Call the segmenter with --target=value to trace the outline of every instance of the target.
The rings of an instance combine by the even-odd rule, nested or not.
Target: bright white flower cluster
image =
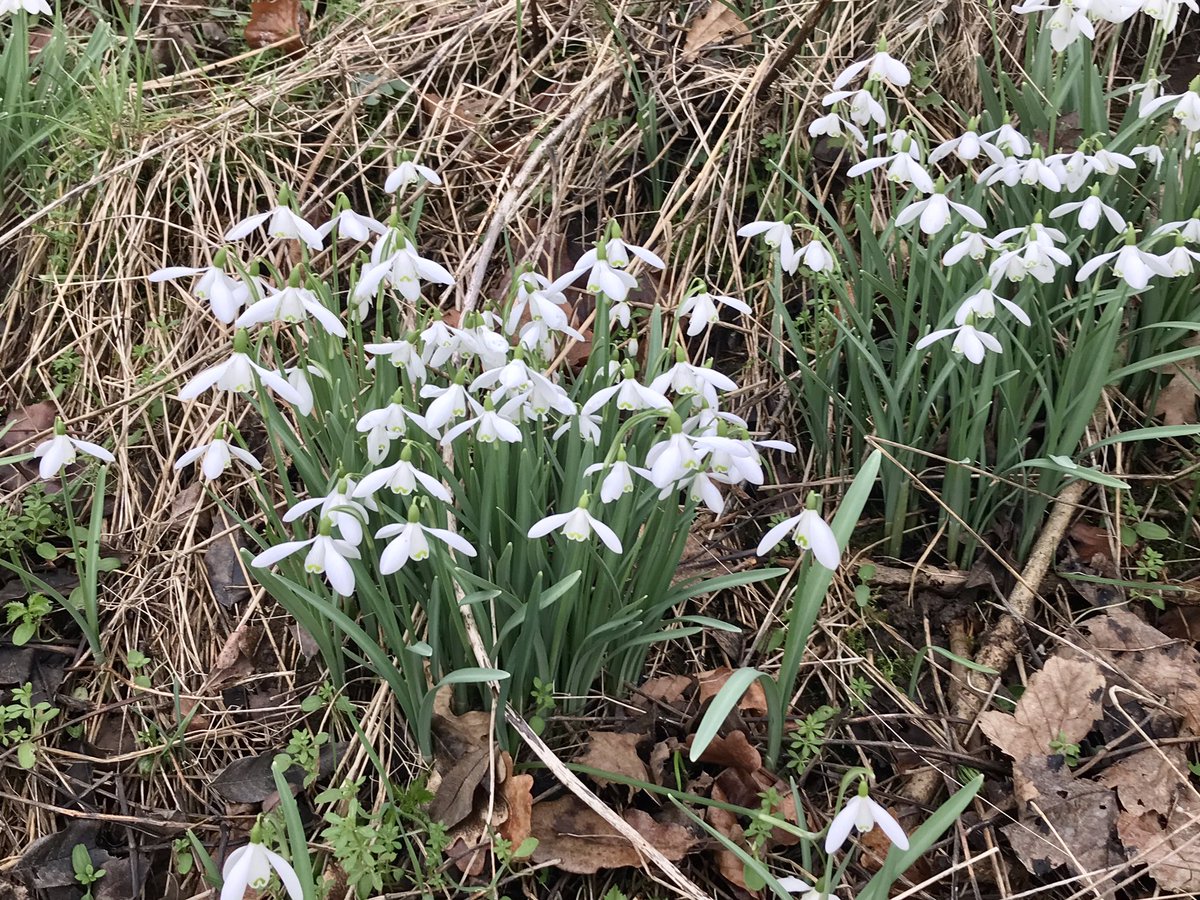
[[[1165,33],[1171,33],[1176,27],[1181,9],[1185,7],[1194,12],[1200,12],[1197,0],[1057,0],[1026,0],[1011,7],[1014,12],[1025,15],[1043,12],[1050,13],[1046,25],[1049,30],[1052,47],[1060,53],[1082,37],[1095,38],[1095,22],[1123,23],[1140,12],[1155,20]]]
[[[388,225],[350,211],[342,197],[330,221],[314,228],[289,208],[286,190],[275,209],[246,218],[225,235],[237,241],[265,225],[268,235],[317,249],[327,241],[372,241],[370,252],[347,289],[348,307],[340,313],[333,292],[298,263],[287,277],[263,274],[258,263],[238,265],[229,249],[218,251],[207,269],[170,267],[153,274],[153,281],[198,275],[193,291],[209,301],[217,318],[235,327],[231,357],[196,374],[178,394],[190,400],[211,389],[276,397],[304,417],[314,412],[314,379],[327,382],[320,394],[335,391],[327,372],[308,361],[280,372],[257,362],[251,329],[274,324],[299,325],[301,341],[337,341],[366,328],[365,313],[389,294],[399,304],[400,320],[413,323],[407,332],[361,343],[370,372],[396,386],[384,404],[358,412],[356,424],[371,468],[363,473],[331,475],[328,494],[297,501],[282,518],[286,524],[313,515],[313,536],[272,545],[251,561],[261,569],[301,553],[305,572],[323,577],[337,595],[352,595],[371,516],[384,517],[372,536],[386,542],[379,554],[378,573],[386,576],[443,551],[473,558],[480,551],[456,531],[427,522],[439,504],[449,512],[457,498],[441,462],[442,454],[488,445],[528,445],[539,432],[592,445],[583,493],[573,508],[553,511],[527,529],[530,540],[557,533],[573,543],[596,537],[610,553],[624,553],[623,538],[603,521],[599,511],[641,488],[664,501],[674,497],[721,514],[731,487],[764,484],[763,448],[794,453],[790,443],[752,439],[746,422],[721,407],[723,397],[739,386],[708,363],[696,364],[678,347],[673,365],[642,381],[632,357],[586,377],[569,393],[560,368],[548,367],[567,341],[587,340],[572,323],[566,291],[582,278],[613,329],[631,327],[637,278],[628,271],[634,261],[660,270],[666,263],[648,249],[624,241],[614,223],[568,274],[555,279],[527,270],[519,270],[505,309],[466,312],[454,323],[418,307],[423,283],[453,284],[453,275],[438,263],[420,256],[413,237],[393,218]],[[809,509],[771,530],[758,549],[764,554],[789,534],[823,566],[836,567],[841,551],[813,501]],[[697,279],[675,312],[692,337],[718,321],[721,305],[747,315],[751,308],[736,298],[712,293]],[[221,425],[210,441],[183,454],[175,468],[199,461],[204,479],[217,479],[236,460],[257,471],[262,465],[248,451],[231,445]],[[397,191],[418,181],[439,184],[437,173],[405,162],[388,181]],[[631,428],[650,418],[663,421],[651,444],[627,442]],[[833,261],[818,241],[797,254],[817,271]],[[408,514],[376,501],[389,495],[404,500]]]

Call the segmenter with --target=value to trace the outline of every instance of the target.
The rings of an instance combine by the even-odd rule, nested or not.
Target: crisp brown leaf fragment
[[[750,42],[749,30],[735,9],[720,0],[713,0],[703,15],[694,19],[688,31],[682,55],[684,60],[695,59],[701,49],[730,37],[733,44],[745,44]]]
[[[733,674],[733,670],[726,665],[717,669],[698,673],[699,699],[702,706],[718,693]],[[760,681],[756,680],[742,696],[738,703],[738,709],[756,715],[765,715],[767,711],[766,695]]]
[[[1136,814],[1124,811],[1117,820],[1117,829],[1122,841],[1130,851],[1131,862],[1147,864],[1149,874],[1163,890],[1181,896],[1194,896],[1200,893],[1200,801],[1190,794],[1184,794],[1167,817],[1156,813]]]
[[[1154,415],[1161,416],[1165,425],[1175,425],[1194,424],[1200,420],[1197,416],[1196,401],[1200,393],[1197,388],[1200,383],[1200,366],[1197,358],[1193,357],[1163,367],[1162,372],[1172,376],[1159,393],[1154,411]],[[1200,335],[1194,335],[1183,342],[1183,347],[1194,347],[1200,344]]]
[[[649,773],[637,750],[637,744],[644,739],[643,735],[628,733],[604,732],[591,732],[586,750],[576,761],[579,764],[641,782],[650,782]],[[604,787],[611,782],[597,776],[592,777]]]
[[[531,859],[536,863],[554,862],[561,870],[577,874],[592,874],[604,869],[643,866],[643,858],[636,848],[594,812],[572,795],[533,805],[531,833],[540,842]],[[625,812],[622,817],[666,857],[673,862],[680,860],[696,845],[697,839],[688,828],[676,823],[660,822],[641,810],[632,809]]]
[[[246,42],[252,48],[257,49],[269,46],[281,41],[287,41],[279,48],[285,52],[292,53],[303,49],[308,27],[308,17],[299,0],[252,0],[250,19],[245,31]]]

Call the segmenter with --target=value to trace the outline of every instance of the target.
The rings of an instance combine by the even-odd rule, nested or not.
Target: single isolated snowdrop
[[[266,212],[249,216],[242,220],[227,231],[224,240],[231,242],[243,239],[266,223],[268,235],[276,239],[295,239],[303,241],[311,250],[320,250],[323,246],[323,238],[317,230],[289,207],[282,204],[287,203],[284,192],[280,194],[279,205]]]
[[[833,819],[830,825],[825,842],[825,852],[830,855],[842,848],[852,829],[861,834],[869,831],[878,825],[891,842],[901,850],[907,850],[909,846],[907,835],[897,821],[884,807],[868,796],[867,786],[865,781],[860,781],[858,794],[849,800]]]
[[[589,496],[586,491],[582,496],[576,508],[568,513],[550,515],[537,522],[529,529],[527,536],[532,539],[544,537],[554,531],[560,531],[569,540],[576,542],[585,542],[594,531],[608,549],[614,553],[620,554],[624,551],[621,542],[614,531],[589,513]]]
[[[973,321],[964,321],[964,323],[953,328],[935,330],[917,342],[914,349],[921,350],[946,337],[953,335],[952,353],[964,356],[972,363],[977,365],[983,362],[986,352],[1001,353],[1002,348],[998,340],[993,336],[976,328]]]
[[[998,303],[1023,325],[1028,327],[1032,324],[1030,318],[1019,305],[994,293],[990,288],[990,284],[986,283],[982,289],[964,299],[956,311],[954,319],[956,325],[961,327],[974,318],[985,320],[994,318],[996,313],[996,304]]]
[[[439,186],[443,183],[437,172],[431,168],[406,159],[388,175],[384,185],[384,190],[388,193],[394,193],[415,184],[424,182]]]
[[[452,531],[424,525],[419,520],[419,510],[415,502],[410,508],[407,522],[384,526],[376,532],[376,539],[390,539],[380,556],[380,572],[385,575],[394,573],[404,567],[410,560],[423,561],[430,556],[429,536],[469,557],[477,556],[477,551],[468,541]]]
[[[983,259],[988,252],[996,250],[1002,246],[1002,242],[978,232],[963,232],[958,235],[957,241],[947,251],[943,256],[942,261],[943,265],[952,266],[966,258],[978,261]]]
[[[811,137],[827,136],[833,138],[852,138],[861,149],[866,147],[866,139],[861,130],[852,122],[843,118],[835,112],[831,112],[814,120],[808,127],[808,132]]]
[[[787,221],[759,220],[747,224],[738,229],[737,233],[738,237],[751,237],[762,235],[764,243],[770,250],[779,252],[780,261],[784,263],[784,269],[794,274],[798,259],[795,253],[792,239],[793,233],[791,225]],[[789,269],[787,263],[796,260]]]
[[[1061,204],[1050,211],[1050,218],[1058,218],[1074,212],[1078,213],[1077,221],[1080,228],[1089,231],[1096,228],[1102,215],[1117,233],[1123,233],[1126,229],[1126,222],[1119,212],[1101,201],[1099,195],[1099,186],[1095,185],[1086,200]]]
[[[252,842],[237,849],[228,856],[222,871],[223,886],[218,900],[243,900],[247,890],[253,890],[257,893],[266,891],[270,884],[272,871],[278,874],[290,900],[302,900],[304,895],[302,886],[291,864],[277,853],[254,841],[252,836]]]
[[[227,441],[225,437],[225,426],[219,425],[213,439],[186,452],[173,465],[174,470],[179,471],[198,460],[201,460],[200,470],[205,480],[214,481],[230,468],[232,461],[236,459],[255,470],[262,470],[262,464],[252,453]]]
[[[252,559],[251,565],[258,568],[267,568],[305,548],[309,548],[304,561],[305,571],[311,574],[323,574],[331,587],[339,596],[348,597],[353,594],[355,586],[354,572],[348,560],[361,558],[356,546],[346,540],[332,538],[333,521],[328,518],[322,518],[319,532],[315,537],[304,540],[285,542],[267,549]]]
[[[886,123],[886,113],[882,105],[866,90],[851,91],[847,90],[836,90],[822,98],[822,105],[829,107],[847,101],[850,119],[858,126],[865,127],[872,122],[882,128]]]
[[[975,228],[986,228],[986,221],[976,210],[969,206],[949,200],[943,190],[937,190],[924,199],[910,204],[901,211],[896,219],[896,225],[903,227],[918,219],[920,230],[927,235],[935,235],[948,226],[952,219],[952,212],[956,212]]]
[[[608,472],[601,481],[600,494],[601,501],[606,504],[614,502],[633,490],[633,474],[649,481],[649,470],[634,466],[627,461],[625,449],[621,447],[618,451],[616,460],[611,463],[602,462],[591,465],[584,470],[585,477],[604,471]]]
[[[62,419],[56,419],[54,427],[55,433],[53,437],[39,444],[33,451],[33,457],[39,459],[39,478],[47,481],[59,475],[65,467],[75,462],[79,451],[108,463],[116,461],[114,455],[106,449],[94,443],[68,436]]]
[[[719,322],[719,306],[725,306],[747,315],[752,315],[752,309],[744,302],[730,296],[708,293],[703,282],[698,281],[693,287],[693,292],[688,294],[678,308],[677,315],[688,320],[687,336],[693,337]]]
[[[840,90],[852,82],[865,70],[866,74],[866,84],[885,83],[894,88],[903,88],[911,82],[911,76],[907,67],[888,53],[886,42],[880,42],[876,52],[872,57],[852,64],[837,76],[832,86],[835,91]]]
[[[352,478],[343,477],[328,495],[310,498],[294,504],[282,518],[282,522],[289,523],[318,508],[321,521],[330,521],[338,531],[342,539],[356,546],[361,543],[363,536],[363,524],[368,519],[367,510],[378,512],[378,507],[369,495],[361,502],[354,498],[358,496],[358,485]]]
[[[303,401],[302,395],[280,373],[264,368],[252,360],[248,354],[249,340],[247,332],[239,328],[234,337],[234,351],[226,361],[198,372],[178,393],[179,399],[185,401],[195,399],[206,390],[215,386],[221,390],[239,393],[246,393],[254,389],[256,378],[286,402],[297,405]]]
[[[834,570],[839,565],[841,553],[836,536],[817,510],[819,499],[817,494],[809,493],[807,508],[798,515],[786,519],[769,530],[762,539],[756,550],[757,555],[764,556],[788,536],[804,551],[811,551],[816,561],[827,569]]]
[[[672,404],[661,392],[640,383],[633,377],[632,367],[628,362],[624,368],[624,376],[620,382],[601,389],[591,396],[583,406],[583,414],[593,414],[614,399],[618,410],[627,411],[657,409],[666,412],[672,411]]]

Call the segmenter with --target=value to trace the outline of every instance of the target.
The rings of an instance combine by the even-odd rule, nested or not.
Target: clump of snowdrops
[[[869,435],[885,446],[894,461],[881,470],[893,553],[897,551],[917,503],[912,474],[919,473],[940,496],[950,555],[967,565],[977,548],[977,538],[1005,518],[1024,523],[1015,551],[1023,556],[1036,534],[1046,504],[1065,479],[1084,478],[1118,490],[1125,484],[1104,471],[1111,443],[1195,433],[1193,426],[1135,428],[1101,441],[1087,438],[1105,391],[1115,386],[1152,409],[1157,367],[1198,352],[1179,345],[1200,320],[1195,271],[1200,260],[1200,81],[1178,94],[1162,94],[1157,70],[1166,36],[1194,0],[1111,4],[1065,1],[1014,6],[1016,13],[1045,15],[1029,27],[1024,81],[1014,81],[997,65],[979,64],[985,109],[963,115],[952,133],[931,133],[925,120],[907,115],[911,76],[900,52],[884,43],[836,77],[809,134],[838,146],[854,202],[850,222],[786,171],[779,174],[791,201],[739,233],[760,238],[768,253],[768,279],[780,325],[801,358],[794,382],[816,455],[835,472],[860,455]],[[1141,83],[1111,88],[1107,62],[1093,59],[1094,22],[1120,23],[1140,13],[1157,20]]]
[[[696,281],[672,315],[655,306],[642,316],[630,304],[638,267],[663,268],[664,261],[609,226],[572,271],[552,277],[521,267],[506,294],[480,309],[444,315],[432,294],[455,282],[445,265],[419,252],[419,199],[410,218],[380,221],[352,210],[343,198],[319,227],[301,218],[285,189],[274,208],[234,225],[206,267],[171,267],[152,273],[152,281],[180,281],[231,330],[231,354],[195,375],[178,393],[185,402],[216,391],[243,394],[264,423],[286,509],[276,510],[264,464],[240,444],[231,422],[222,420],[177,462],[213,481],[234,467],[256,476],[264,514],[248,525],[263,548],[250,559],[254,573],[318,643],[336,681],[358,662],[388,679],[426,751],[436,687],[501,679],[501,699],[525,705],[538,678],[574,706],[598,686],[615,693],[639,678],[647,649],[656,642],[732,625],[675,612],[688,597],[782,574],[763,568],[703,581],[676,579],[677,566],[699,508],[721,514],[732,492],[765,482],[768,453],[791,453],[791,444],[752,434],[724,400],[738,385],[709,361],[689,359],[682,336],[715,325],[723,308],[745,314],[749,307]],[[814,497],[763,538],[760,555],[790,537],[822,567],[836,567],[841,551]],[[587,362],[576,369],[564,361],[568,344],[587,340],[572,321],[568,289],[591,294],[595,312]],[[438,173],[406,159],[387,182],[391,190],[436,189]],[[300,259],[287,271],[244,249],[262,239],[297,242]],[[477,621],[488,665],[480,667],[464,612]]]

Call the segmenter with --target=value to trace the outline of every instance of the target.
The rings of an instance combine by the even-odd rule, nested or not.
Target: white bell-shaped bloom
[[[808,126],[808,132],[811,137],[827,136],[841,138],[852,138],[859,147],[865,147],[866,140],[862,132],[854,123],[843,118],[833,111],[824,116],[818,117]]]
[[[279,373],[260,366],[245,353],[235,350],[227,361],[203,370],[192,378],[178,393],[179,400],[193,400],[206,390],[214,386],[221,390],[239,393],[246,393],[254,389],[256,377],[267,387],[288,403],[299,404],[303,399],[300,393]]]
[[[800,894],[799,900],[835,900],[835,895],[829,892],[819,890],[795,876],[786,876],[778,879],[778,883],[781,888],[789,893]]]
[[[1183,236],[1185,240],[1194,243],[1200,243],[1200,217],[1193,218],[1165,223],[1155,228],[1152,233],[1154,237],[1177,233]]]
[[[246,285],[214,266],[200,268],[175,266],[156,270],[147,277],[153,284],[188,276],[200,276],[193,284],[191,294],[200,300],[208,303],[217,319],[225,324],[231,324],[248,298],[250,293]]]
[[[247,890],[253,890],[257,895],[265,892],[270,885],[272,870],[278,874],[290,900],[302,900],[304,895],[302,886],[291,864],[275,852],[260,844],[252,842],[233,851],[227,859],[222,872],[223,884],[219,900],[243,900]]]
[[[780,253],[781,258],[793,256],[792,227],[787,221],[761,220],[748,223],[737,230],[738,237],[751,237],[761,235],[767,247]]]
[[[230,443],[221,437],[217,437],[192,449],[180,456],[173,466],[175,471],[179,471],[197,460],[201,460],[200,470],[205,480],[212,481],[221,476],[230,466],[234,458],[255,470],[262,470],[262,463],[248,451]]]
[[[1002,353],[1002,347],[995,337],[978,329],[969,321],[955,328],[935,330],[917,342],[914,349],[920,350],[946,337],[953,335],[952,353],[964,356],[975,365],[982,363],[987,351]]]
[[[1195,0],[1142,0],[1141,9],[1148,17],[1158,20],[1163,31],[1168,34],[1173,32],[1179,18],[1181,7],[1186,6],[1194,13],[1200,13],[1200,7]]]
[[[384,526],[376,532],[376,539],[390,539],[380,556],[380,573],[386,575],[399,571],[411,560],[422,561],[430,556],[428,537],[432,537],[469,557],[477,556],[477,550],[466,540],[454,532],[444,529],[427,526],[410,518],[409,522]]]
[[[523,438],[520,428],[491,408],[489,400],[475,417],[465,420],[447,431],[440,442],[443,447],[450,446],[455,439],[473,428],[475,440],[481,443],[493,443],[498,440],[509,443],[520,443]]]
[[[610,503],[633,491],[633,473],[646,480],[650,478],[648,470],[634,466],[621,458],[611,463],[597,463],[587,467],[584,471],[585,476],[608,470],[601,483],[600,496],[603,503]]]
[[[1112,261],[1113,273],[1133,289],[1139,291],[1147,288],[1151,279],[1155,276],[1171,277],[1171,273],[1158,255],[1143,250],[1132,244],[1126,244],[1118,250],[1098,255],[1081,266],[1076,275],[1076,280],[1082,282],[1088,278],[1107,262]]]
[[[770,529],[764,536],[756,550],[757,555],[764,556],[789,535],[802,551],[811,551],[816,561],[827,569],[835,570],[840,562],[841,552],[835,535],[830,527],[815,509],[806,509],[798,515],[787,519]]]
[[[570,432],[573,427],[578,427],[581,438],[596,446],[600,445],[602,434],[602,417],[596,413],[580,411],[562,424],[555,430],[552,436],[555,441],[559,439]]]
[[[956,243],[951,246],[943,256],[942,261],[943,265],[951,266],[956,264],[965,258],[970,258],[977,261],[983,259],[989,251],[998,249],[1002,242],[978,232],[963,232],[958,237]]]
[[[405,371],[412,382],[419,384],[424,382],[427,376],[426,365],[419,350],[413,342],[406,340],[398,340],[378,343],[363,343],[363,349],[374,357],[386,356],[392,365]],[[368,369],[374,369],[376,360],[372,358],[367,365]]]
[[[954,319],[956,326],[962,326],[973,319],[987,320],[995,317],[997,302],[1020,322],[1027,327],[1031,325],[1031,320],[1022,308],[1013,302],[996,294],[990,288],[986,287],[964,299],[956,311]]]
[[[1095,229],[1102,214],[1116,232],[1124,232],[1126,228],[1126,222],[1118,211],[1102,202],[1097,193],[1093,194],[1084,200],[1062,204],[1054,208],[1050,213],[1050,218],[1057,218],[1078,211],[1078,224],[1080,228],[1089,231]]]
[[[1071,192],[1079,191],[1094,172],[1093,165],[1093,157],[1079,150],[1068,153],[1062,153],[1054,154],[1046,158],[1045,163],[1059,180],[1064,190]]]
[[[798,264],[802,264],[812,272],[817,274],[834,271],[835,261],[833,256],[821,238],[815,238],[796,250],[790,269],[787,265],[783,267],[793,273]]]
[[[736,390],[738,386],[732,379],[709,366],[698,366],[688,363],[685,359],[681,359],[665,372],[654,379],[649,386],[651,390],[663,395],[668,391],[672,391],[681,397],[701,397],[706,405],[715,407],[718,402],[718,393]]]
[[[453,275],[441,265],[418,254],[412,241],[405,239],[399,249],[393,249],[395,242],[394,235],[390,234],[378,240],[372,249],[372,262],[363,266],[351,298],[360,302],[374,297],[380,285],[386,282],[399,292],[408,302],[415,302],[420,299],[421,281],[446,285],[454,284]]]
[[[327,520],[337,529],[344,540],[355,546],[361,543],[363,536],[362,524],[367,521],[367,510],[378,511],[378,507],[369,495],[360,502],[356,497],[358,485],[353,478],[342,478],[338,486],[327,495],[303,500],[293,505],[282,518],[282,522],[289,523],[314,510],[319,510],[319,518],[323,521]]]
[[[611,266],[618,268],[624,268],[629,264],[631,255],[654,268],[665,269],[665,262],[654,253],[643,247],[627,243],[619,237],[612,237],[605,244],[605,257]],[[575,272],[585,271],[593,267],[600,257],[597,249],[593,248],[585,252],[577,262],[574,268]]]
[[[641,384],[629,375],[616,384],[601,389],[591,396],[583,406],[583,414],[590,414],[598,410],[611,400],[615,399],[618,409],[625,411],[648,409],[658,409],[669,412],[673,406],[659,391]]]
[[[356,424],[356,431],[367,434],[367,445],[368,459],[374,464],[380,464],[388,453],[392,441],[404,435],[410,422],[435,439],[440,436],[440,431],[429,423],[423,416],[408,409],[397,397],[390,404],[379,409],[370,411],[362,416]]]
[[[350,209],[346,209],[325,223],[317,229],[318,234],[324,239],[336,228],[339,240],[349,240],[364,242],[370,239],[371,234],[382,235],[388,233],[388,226],[370,217],[359,214]]]
[[[1029,140],[1020,133],[1011,123],[1005,122],[999,127],[980,136],[982,140],[991,142],[1006,156],[1022,157],[1028,156],[1032,151],[1032,146]]]
[[[732,297],[702,291],[690,295],[683,300],[677,311],[677,315],[688,319],[687,336],[695,336],[719,321],[719,306],[727,306],[746,315],[752,315],[752,309],[744,302]]]
[[[1190,90],[1180,94],[1161,96],[1144,105],[1143,117],[1147,117],[1169,106],[1173,107],[1172,114],[1187,131],[1194,133],[1200,131],[1200,93],[1196,90]]]
[[[297,286],[288,286],[272,293],[248,307],[234,323],[237,328],[247,328],[260,324],[276,321],[295,324],[311,317],[320,323],[327,332],[338,337],[345,337],[347,332],[337,315],[325,306],[313,291]]]
[[[305,548],[309,548],[304,563],[305,571],[311,574],[323,574],[332,589],[341,596],[347,597],[353,594],[355,586],[355,576],[348,560],[361,558],[358,549],[347,541],[333,538],[323,531],[330,523],[322,522],[323,533],[306,540],[285,542],[267,549],[253,559],[250,565],[260,568],[266,568]]]
[[[442,181],[438,173],[431,168],[406,160],[390,173],[385,181],[384,190],[388,193],[393,193],[423,181],[436,185],[441,185]]]
[[[39,477],[43,480],[49,480],[59,475],[65,466],[75,463],[79,450],[104,462],[111,463],[115,461],[113,454],[106,449],[94,443],[68,436],[60,425],[56,425],[57,433],[51,438],[39,444],[33,451],[33,457],[39,459]]]
[[[1090,157],[1091,167],[1093,171],[1110,176],[1118,174],[1121,169],[1137,169],[1137,164],[1130,156],[1101,148]]]
[[[647,453],[646,466],[650,474],[650,481],[657,487],[661,489],[678,482],[701,468],[704,453],[696,449],[694,438],[681,432],[672,433],[668,438],[653,445]]]
[[[422,385],[420,397],[433,399],[425,413],[425,419],[430,429],[439,430],[451,422],[467,415],[469,409],[477,414],[483,411],[481,405],[468,394],[464,385],[456,382],[443,387],[431,384]]]
[[[1196,263],[1200,258],[1200,254],[1181,244],[1179,244],[1159,258],[1162,266],[1170,277],[1183,277],[1191,274],[1196,268]]]
[[[834,81],[832,86],[834,90],[840,90],[853,81],[865,70],[867,74],[866,80],[868,84],[882,82],[896,88],[906,87],[911,82],[911,75],[907,67],[884,50],[880,50],[870,58],[852,64],[840,73]]]
[[[944,192],[934,192],[924,199],[910,204],[900,212],[896,219],[896,225],[902,227],[919,218],[920,231],[928,235],[937,234],[949,224],[952,218],[952,210],[966,219],[968,223],[978,228],[986,227],[986,221],[978,212],[969,206],[949,200]]]
[[[594,531],[609,550],[620,555],[623,551],[622,544],[615,532],[588,512],[586,494],[578,506],[571,512],[547,516],[536,523],[529,529],[527,536],[532,539],[543,537],[554,531],[559,531],[569,540],[576,542],[585,542]]]
[[[967,162],[972,162],[978,158],[981,153],[987,156],[993,163],[1002,161],[1005,155],[997,145],[990,141],[985,139],[974,130],[969,129],[961,135],[943,142],[931,151],[929,155],[929,162],[933,164],[952,154],[962,161]]]
[[[852,829],[861,834],[869,831],[877,825],[897,848],[906,851],[909,847],[908,837],[894,817],[882,806],[861,790],[859,794],[849,799],[830,824],[825,843],[825,852],[830,855],[840,849],[848,838]]]
[[[887,166],[887,177],[889,181],[902,185],[912,185],[927,195],[934,192],[934,182],[929,174],[910,152],[901,151],[890,155],[867,159],[851,166],[846,175],[852,177],[857,177],[882,166]]]
[[[391,465],[374,471],[364,476],[354,490],[354,497],[359,498],[372,497],[375,493],[386,488],[392,493],[403,496],[409,496],[420,486],[431,496],[446,503],[452,502],[452,495],[441,482],[418,468],[410,460],[403,458]]]
[[[860,127],[866,127],[870,121],[881,127],[886,124],[886,112],[880,103],[866,90],[849,91],[845,90],[837,90],[825,96],[822,100],[822,106],[832,106],[837,103],[848,101],[849,114],[852,121]]]
[[[267,233],[274,239],[301,239],[311,250],[320,250],[323,246],[323,238],[315,228],[289,208],[284,206],[278,206],[267,212],[253,215],[242,220],[226,232],[224,239],[231,242],[243,239],[267,222]]]

